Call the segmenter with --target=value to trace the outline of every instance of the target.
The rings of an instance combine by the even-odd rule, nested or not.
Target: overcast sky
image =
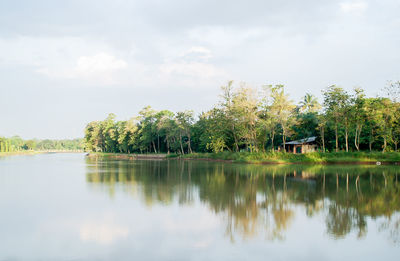
[[[400,0],[394,0],[312,0],[294,1],[246,0],[148,0],[144,1],[120,0],[25,0],[2,0],[0,7],[0,136],[20,135],[24,138],[66,138],[83,137],[83,129],[88,122],[105,118],[111,112],[117,114],[118,119],[126,119],[137,114],[142,107],[150,105],[156,109],[169,109],[175,111],[191,109],[198,113],[210,109],[217,101],[221,86],[229,80],[244,81],[255,87],[265,84],[284,84],[288,93],[297,103],[305,92],[311,92],[321,98],[321,90],[334,83],[350,91],[355,85],[364,88],[369,96],[376,96],[389,80],[400,80]]]

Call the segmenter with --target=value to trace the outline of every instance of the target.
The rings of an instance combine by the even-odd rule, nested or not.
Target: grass
[[[221,153],[195,153],[180,156],[183,158],[192,159],[228,160],[233,162],[254,163],[328,163],[363,163],[384,162],[391,163],[400,162],[400,152],[388,152],[384,153],[378,152],[336,152],[324,153],[318,152],[303,154],[297,154],[278,152],[257,153],[239,152],[223,152]]]
[[[24,150],[22,151],[6,152],[0,152],[0,158],[1,156],[5,156],[22,155],[32,155],[41,153],[43,152],[28,150]]]
[[[105,156],[124,158],[131,158],[137,155],[144,158],[146,157],[153,158],[151,157],[163,156],[168,159],[178,158],[185,159],[219,160],[241,163],[272,164],[288,164],[295,163],[318,164],[337,164],[341,163],[364,164],[379,162],[386,163],[400,163],[400,152],[388,152],[384,153],[380,152],[332,152],[326,153],[318,152],[303,154],[297,154],[278,152],[255,153],[241,152],[230,152],[226,151],[219,153],[195,153],[182,155],[178,154],[134,154],[112,153],[91,152],[90,155]]]

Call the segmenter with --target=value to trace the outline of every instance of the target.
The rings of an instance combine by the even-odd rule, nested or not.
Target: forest
[[[213,108],[195,117],[194,112],[189,110],[174,113],[168,110],[157,111],[148,106],[142,109],[138,115],[128,120],[116,121],[116,114],[109,114],[104,121],[91,121],[85,128],[84,146],[87,151],[121,153],[166,153],[189,154],[195,152],[248,152],[252,153],[284,150],[286,142],[316,135],[320,152],[389,151],[397,151],[400,140],[400,81],[388,83],[382,90],[382,95],[368,98],[362,88],[355,88],[350,92],[333,84],[322,91],[323,100],[321,104],[314,95],[307,93],[297,105],[285,91],[284,85],[266,85],[259,88],[254,88],[245,83],[235,84],[230,80],[221,90],[219,101]]]
[[[14,136],[10,138],[0,137],[0,153],[14,152],[25,151],[78,151],[83,149],[82,139],[73,139],[53,140],[47,139],[41,140],[35,139],[25,140],[18,136]]]

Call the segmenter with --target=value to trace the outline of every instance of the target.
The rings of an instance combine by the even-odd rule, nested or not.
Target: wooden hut
[[[302,139],[288,142],[285,145],[286,152],[297,154],[299,154],[313,152],[317,151],[317,148],[316,137],[310,137]]]

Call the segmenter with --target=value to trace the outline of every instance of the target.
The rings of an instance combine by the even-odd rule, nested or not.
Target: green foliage
[[[216,137],[211,137],[210,140],[211,140],[210,143],[207,143],[207,149],[211,150],[215,153],[223,152],[223,151],[226,146],[224,141],[221,137],[215,138]]]
[[[9,138],[0,137],[0,152],[8,153],[9,152],[32,151],[77,151],[83,149],[83,140],[79,139],[67,140],[69,139],[61,140],[51,140],[47,139],[43,140],[24,140],[18,136],[14,136]]]
[[[355,151],[396,151],[400,142],[400,104],[396,100],[383,97],[367,98],[362,89],[357,88],[350,92],[333,85],[323,91],[324,102],[322,108],[315,96],[307,93],[297,106],[292,101],[282,85],[266,85],[260,90],[243,83],[236,86],[230,81],[221,88],[222,93],[218,104],[208,111],[204,112],[195,120],[192,111],[172,112],[167,110],[157,111],[148,106],[139,111],[139,116],[126,121],[116,121],[116,116],[112,113],[103,121],[90,122],[85,129],[85,147],[86,151],[121,153],[167,153],[186,154],[196,152],[250,152],[257,156],[260,152],[266,153],[284,150],[286,141],[316,136],[320,151],[350,152]],[[398,83],[390,85],[390,93],[397,93],[395,88],[400,88]],[[308,155],[303,160],[325,160]],[[1,148],[5,151],[5,144]]]
[[[184,156],[186,158],[204,159],[227,160],[246,163],[359,163],[369,162],[373,163],[380,162],[400,162],[400,153],[396,152],[380,153],[382,152],[334,152],[328,153],[316,152],[304,154],[296,154],[280,152],[269,152],[265,153],[261,152],[256,153],[242,152],[231,152],[225,151],[221,153],[196,153]]]

